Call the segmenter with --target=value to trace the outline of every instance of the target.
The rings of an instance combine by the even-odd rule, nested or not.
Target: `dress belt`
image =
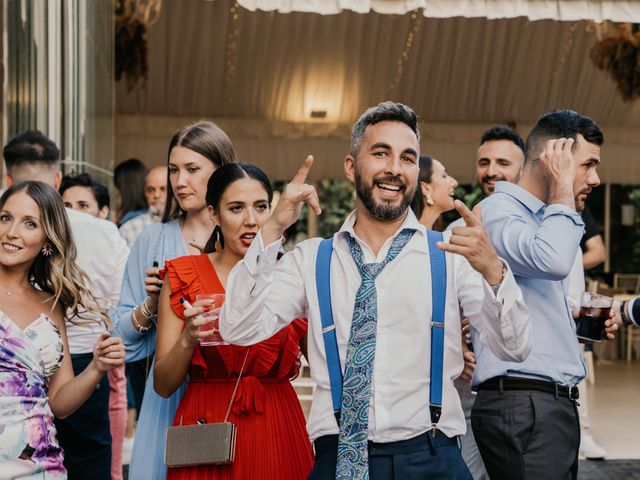
[[[191,377],[187,383],[219,383],[223,384],[227,383],[234,384],[238,381],[237,375],[236,377],[208,377],[204,378],[198,377]],[[261,383],[287,383],[290,381],[287,379],[281,379],[270,377],[256,377],[249,375],[241,377],[244,379],[249,378],[255,379]]]
[[[577,386],[572,387],[564,386],[553,382],[541,380],[518,377],[500,376],[491,379],[479,385],[476,390],[508,391],[511,390],[527,390],[538,391],[553,394],[556,398],[560,396],[572,400],[576,400],[580,397]]]

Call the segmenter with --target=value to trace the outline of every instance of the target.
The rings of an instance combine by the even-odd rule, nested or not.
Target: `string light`
[[[552,75],[552,79],[555,79],[566,62],[570,55],[573,48],[575,38],[575,34],[578,28],[580,22],[577,21],[572,23],[567,33],[563,47],[561,56],[557,65]],[[586,29],[588,32],[588,24]]]
[[[237,70],[238,48],[238,40],[240,32],[239,24],[240,12],[240,4],[235,0],[229,10],[229,15],[230,23],[227,36],[225,71],[225,107],[230,108],[233,103],[233,94],[234,86]]]
[[[419,10],[416,9],[411,12],[412,27],[408,32],[403,51],[397,62],[396,74],[395,74],[394,78],[388,88],[389,92],[394,91],[402,79],[404,74],[405,64],[408,60],[412,51],[415,38],[421,27],[421,23],[422,19],[419,15]]]

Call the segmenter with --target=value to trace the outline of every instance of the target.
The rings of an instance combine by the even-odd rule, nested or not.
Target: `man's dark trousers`
[[[450,439],[439,431],[434,439],[430,432],[404,441],[385,443],[375,443],[369,442],[369,470],[370,480],[472,480],[472,477],[462,458],[457,438]],[[329,435],[318,438],[314,443],[316,455],[316,461],[314,467],[307,480],[335,480],[337,457],[338,435]]]
[[[472,412],[471,420],[474,434],[488,474],[492,480],[512,480],[527,479],[564,480],[577,478],[580,432],[579,419],[575,400],[549,392],[526,390],[479,390]]]

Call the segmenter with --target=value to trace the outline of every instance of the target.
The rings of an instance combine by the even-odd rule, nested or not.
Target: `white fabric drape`
[[[176,129],[201,117],[214,119],[227,131],[243,159],[263,165],[274,178],[287,179],[307,154],[312,153],[319,159],[313,171],[316,177],[342,178],[342,159],[347,150],[351,124],[364,109],[386,99],[401,101],[413,107],[423,120],[423,151],[441,159],[460,180],[469,180],[479,135],[493,123],[515,122],[523,135],[542,113],[555,108],[571,108],[594,118],[605,130],[602,171],[604,180],[640,184],[640,102],[623,103],[610,77],[593,67],[587,55],[596,37],[586,22],[528,21],[524,18],[489,20],[481,18],[413,19],[408,15],[359,14],[347,11],[329,16],[307,13],[250,12],[241,8],[236,20],[229,13],[230,2],[166,0],[159,21],[148,31],[149,77],[145,90],[139,86],[128,93],[122,81],[117,87],[116,159],[137,156],[151,164],[164,163],[169,139]],[[392,89],[408,34],[418,27],[399,80]],[[236,28],[234,76],[228,77],[229,36]],[[309,115],[312,109],[327,110],[326,119],[313,122]]]
[[[423,9],[424,16],[434,18],[467,17],[484,17],[489,19],[526,17],[531,20],[549,19],[566,21],[583,20],[591,20],[600,22],[604,20],[636,22],[640,19],[640,2],[633,0],[508,0],[238,0],[239,4],[250,10],[278,11],[282,13],[301,12],[327,14],[336,14],[346,10],[361,13],[375,12],[386,14],[403,14],[418,8]]]

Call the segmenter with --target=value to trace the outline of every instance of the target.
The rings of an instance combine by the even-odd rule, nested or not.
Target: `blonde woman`
[[[84,311],[98,312],[96,301],[85,286],[89,283],[87,276],[75,263],[76,249],[63,203],[58,193],[42,182],[28,181],[13,185],[0,198],[0,335],[3,339],[0,343],[0,472],[12,478],[66,478],[62,451],[56,438],[53,416],[63,418],[74,412],[90,395],[105,373],[124,363],[124,347],[121,340],[104,333],[95,344],[91,363],[82,373],[74,378],[65,329],[65,313],[81,316]],[[101,314],[107,323],[108,317]]]

